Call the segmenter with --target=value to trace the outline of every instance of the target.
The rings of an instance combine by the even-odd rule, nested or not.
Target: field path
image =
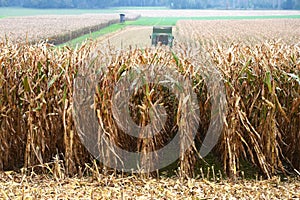
[[[151,41],[150,36],[152,32],[152,26],[127,26],[127,27],[117,32],[103,36],[99,38],[99,41],[104,44],[108,44],[109,43],[117,48],[126,48],[130,46],[130,45],[134,47],[136,46],[142,48],[151,46]]]
[[[150,35],[152,34],[152,30],[153,26],[128,26],[123,29],[114,33],[106,35],[103,36],[98,39],[101,43],[106,44],[110,43],[113,47],[114,46],[119,49],[124,48],[128,48],[129,46],[142,48],[149,47],[151,46],[151,42]],[[175,29],[173,26],[173,35],[175,35]]]
[[[123,29],[114,33],[105,35],[100,37],[98,40],[102,43],[104,44],[108,44],[108,43],[115,47],[119,49],[122,48],[126,48],[130,46],[135,47],[135,46],[141,48],[149,47],[151,46],[151,42],[150,35],[152,34],[152,30],[153,26],[128,26]],[[174,32],[175,28],[173,26],[173,35],[177,34]]]

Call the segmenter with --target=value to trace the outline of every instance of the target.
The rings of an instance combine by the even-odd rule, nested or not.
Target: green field
[[[300,15],[277,15],[275,16],[217,16],[197,17],[149,17],[143,17],[135,21],[131,22],[128,23],[131,25],[145,25],[149,26],[158,25],[170,25],[175,26],[178,20],[241,20],[260,19],[282,19],[287,18],[300,19]]]
[[[73,15],[86,14],[91,13],[89,14],[109,13],[116,13],[119,11],[115,9],[38,9],[28,8],[8,7],[0,7],[0,10],[1,16],[7,16],[5,17],[14,16],[25,16],[44,15]]]
[[[104,9],[35,9],[31,8],[11,7],[0,7],[0,11],[1,15],[0,18],[6,16],[4,17],[15,16],[24,16],[45,15],[72,15],[87,14],[116,13],[120,13],[120,11],[129,10],[165,10],[169,8],[163,7],[116,7]]]

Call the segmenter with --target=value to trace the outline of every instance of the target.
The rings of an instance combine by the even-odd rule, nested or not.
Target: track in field
[[[103,36],[98,39],[104,44],[109,44],[117,48],[117,49],[130,47],[128,46],[143,48],[152,46],[151,45],[151,41],[150,36],[152,32],[152,27],[150,26],[128,26],[125,28],[115,33]]]

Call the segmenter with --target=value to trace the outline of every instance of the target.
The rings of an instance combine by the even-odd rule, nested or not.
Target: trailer
[[[153,29],[152,36],[151,34],[150,38],[152,41],[152,45],[156,46],[159,45],[164,45],[172,47],[173,45],[174,36],[172,34],[172,26],[154,26]]]

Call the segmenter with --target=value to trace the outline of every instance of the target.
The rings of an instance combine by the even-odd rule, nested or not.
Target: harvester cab
[[[164,45],[172,47],[173,45],[174,36],[172,34],[172,27],[170,26],[166,27],[158,26],[154,26],[153,29],[152,36],[151,34],[150,39],[152,39],[152,45],[156,46],[159,45]]]

